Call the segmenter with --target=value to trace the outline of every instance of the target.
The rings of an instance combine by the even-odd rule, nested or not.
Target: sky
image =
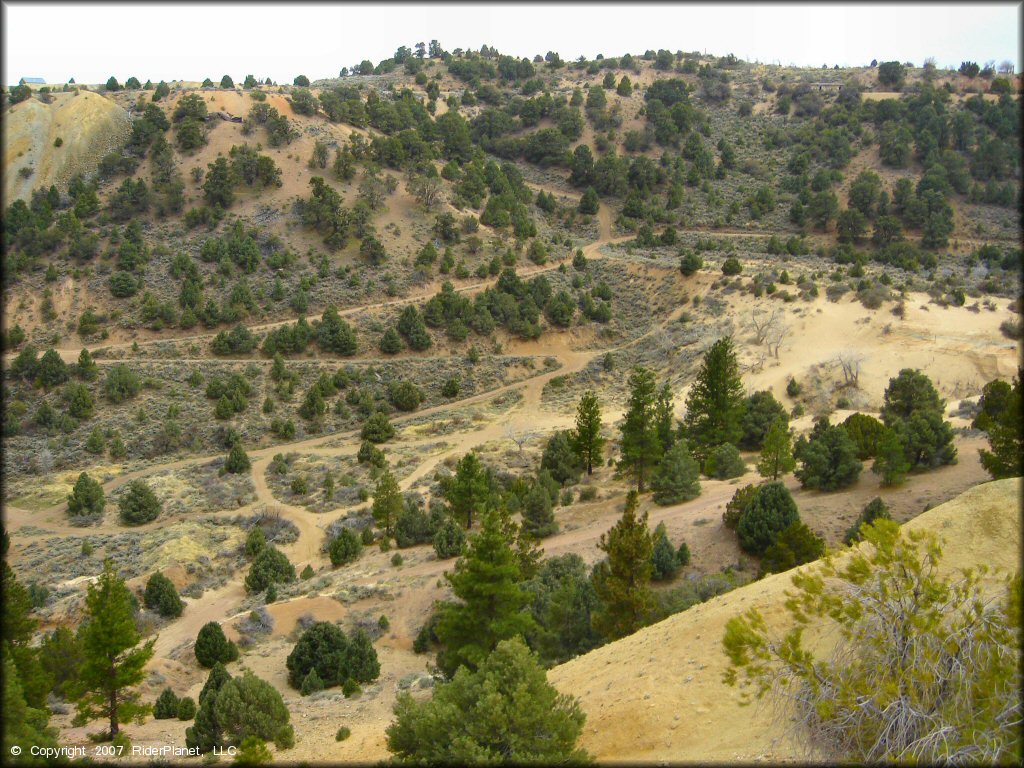
[[[514,3],[497,5],[424,3],[398,4],[265,3],[187,4],[158,3],[76,4],[3,2],[3,80],[11,85],[21,77],[42,77],[48,82],[104,83],[111,74],[123,83],[130,75],[155,81],[219,79],[226,73],[239,83],[248,74],[285,84],[301,73],[312,79],[338,76],[340,68],[368,59],[375,63],[392,55],[398,46],[437,39],[445,50],[478,48],[485,43],[509,54],[532,57],[553,49],[565,60],[663,48],[735,55],[750,61],[811,66],[863,66],[873,59],[909,61],[919,66],[933,56],[941,69],[963,61],[1011,61],[1020,72],[1021,3],[864,4]]]

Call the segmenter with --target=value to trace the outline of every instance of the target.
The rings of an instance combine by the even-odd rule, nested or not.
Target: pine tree
[[[654,409],[654,426],[659,440],[662,453],[669,451],[674,445],[676,437],[673,428],[674,415],[673,398],[670,386],[666,381],[662,386],[658,393]]]
[[[523,610],[531,598],[520,586],[522,574],[514,544],[516,531],[505,513],[489,507],[483,514],[481,531],[470,538],[453,571],[444,575],[459,601],[443,605],[435,632],[444,646],[437,659],[438,666],[450,679],[461,665],[475,671],[501,641],[526,632],[533,627],[533,618]]]
[[[68,496],[68,514],[72,516],[85,515],[98,515],[102,513],[105,506],[105,498],[101,485],[82,471],[79,476],[73,488],[72,494]]]
[[[656,384],[653,372],[637,365],[629,377],[628,384],[630,391],[622,432],[621,447],[622,457],[621,461],[637,478],[637,491],[641,494],[644,490],[644,481],[648,468],[656,464],[662,455],[662,446],[656,428],[655,416]]]
[[[757,465],[757,470],[761,476],[772,481],[777,480],[779,476],[792,471],[795,467],[795,460],[793,456],[791,437],[784,419],[778,418],[771,426],[765,436],[760,459]]]
[[[372,508],[372,512],[375,522],[384,532],[386,537],[392,537],[394,529],[394,524],[403,508],[403,498],[396,479],[389,469],[385,469],[378,480],[376,487]]]
[[[666,453],[652,477],[651,486],[654,492],[653,499],[658,505],[668,505],[690,500],[700,495],[699,466],[694,458],[690,454],[686,441],[680,440]]]
[[[30,644],[39,622],[31,616],[32,604],[28,591],[18,580],[7,562],[2,562],[2,573],[2,638],[5,657],[11,659],[18,672],[20,690],[28,707],[46,711],[46,699],[53,683],[50,666],[44,667],[41,660],[40,649]]]
[[[140,636],[134,621],[133,599],[130,591],[114,570],[112,560],[104,561],[104,569],[97,581],[89,586],[86,598],[86,617],[81,633],[84,661],[79,671],[74,694],[78,706],[73,725],[80,726],[102,716],[109,720],[108,738],[114,738],[119,732],[121,722],[134,721],[139,723],[150,710],[148,705],[138,704],[140,693],[130,689],[145,679],[145,666],[153,654],[154,638],[139,646]]]
[[[536,540],[552,535],[558,531],[558,525],[553,514],[553,503],[547,490],[539,483],[535,483],[524,499],[522,514],[522,526],[524,531]]]
[[[705,355],[701,367],[686,399],[685,430],[695,455],[702,463],[712,448],[725,443],[737,444],[743,435],[742,420],[744,409],[743,389],[737,361],[731,337],[727,336],[714,343]]]
[[[593,473],[594,462],[600,463],[605,440],[601,435],[601,419],[600,404],[596,395],[591,390],[587,390],[580,399],[577,410],[575,431],[571,435],[570,441],[574,451],[586,465],[588,475]]]
[[[445,492],[445,496],[450,506],[451,513],[457,520],[464,521],[464,526],[468,531],[472,526],[473,514],[482,507],[489,494],[489,488],[486,475],[478,458],[474,452],[469,452],[456,465],[456,472]]]
[[[615,640],[635,632],[646,624],[653,607],[653,600],[649,587],[652,572],[651,559],[653,548],[652,536],[648,526],[648,514],[637,517],[638,495],[636,491],[630,491],[622,518],[613,528],[601,536],[598,546],[607,556],[607,560],[595,567],[593,579],[600,606],[592,618],[595,630],[609,640]]]

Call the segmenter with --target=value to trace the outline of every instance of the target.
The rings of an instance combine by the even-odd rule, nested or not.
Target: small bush
[[[212,620],[202,627],[198,634],[195,642],[194,651],[197,660],[202,667],[211,668],[218,663],[228,663],[238,659],[238,649],[234,642],[227,639],[220,624]]]
[[[728,442],[712,450],[705,462],[704,472],[707,476],[722,480],[742,476],[746,471],[746,465],[736,447]]]
[[[351,736],[351,730],[345,726],[341,726],[337,731],[335,737],[336,741],[339,742],[343,741],[347,739]]]

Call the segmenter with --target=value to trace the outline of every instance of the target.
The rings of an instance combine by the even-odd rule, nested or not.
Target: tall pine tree
[[[456,467],[455,475],[444,490],[452,515],[458,520],[462,521],[467,530],[472,527],[474,512],[482,508],[489,495],[490,490],[487,475],[475,452],[470,452],[461,458]]]
[[[595,463],[600,463],[605,440],[601,435],[601,419],[600,404],[597,397],[593,391],[587,390],[582,396],[578,405],[576,417],[576,427],[570,438],[573,450],[586,465],[588,475],[593,473],[593,467]]]
[[[660,460],[662,453],[662,444],[657,430],[656,413],[656,383],[654,373],[638,365],[629,377],[628,384],[630,391],[622,432],[621,447],[621,463],[634,474],[637,481],[637,491],[641,494],[644,490],[644,481],[648,471]]]
[[[651,558],[653,549],[653,540],[648,525],[648,514],[637,517],[638,495],[636,491],[630,491],[622,518],[614,527],[601,536],[598,546],[607,556],[607,560],[595,567],[593,576],[594,586],[600,605],[592,617],[594,629],[609,640],[614,640],[635,632],[647,623],[653,607],[653,599],[649,588],[652,572]]]
[[[130,689],[142,682],[145,676],[144,667],[152,656],[155,638],[138,647],[140,635],[135,625],[132,594],[114,570],[111,560],[104,561],[104,570],[96,582],[89,586],[86,598],[86,616],[81,635],[84,659],[74,691],[77,707],[74,725],[79,726],[101,717],[109,719],[108,738],[114,738],[119,733],[120,723],[133,720],[139,723],[150,710],[150,706],[137,703],[141,693]]]
[[[386,537],[392,537],[394,530],[394,526],[403,508],[403,498],[396,479],[389,469],[385,469],[377,483],[372,508],[372,512],[375,522],[384,532]]]
[[[737,444],[743,434],[742,419],[744,412],[744,395],[737,361],[731,337],[727,336],[715,342],[705,354],[702,365],[687,397],[684,425],[694,455],[703,463],[712,449],[725,443]]]
[[[531,615],[523,610],[530,600],[529,594],[520,586],[523,576],[514,543],[516,539],[516,527],[504,512],[489,507],[482,515],[482,527],[478,534],[471,536],[453,571],[445,574],[458,602],[443,604],[435,632],[444,647],[437,656],[437,665],[450,679],[461,665],[475,672],[501,640],[525,633],[534,626]]]

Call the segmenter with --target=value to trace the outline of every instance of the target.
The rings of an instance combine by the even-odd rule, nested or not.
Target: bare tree
[[[753,309],[751,316],[751,323],[755,332],[756,343],[759,345],[765,343],[766,339],[772,334],[773,330],[783,321],[784,313],[777,307],[772,309],[771,313],[766,316],[764,312],[758,309]]]
[[[790,326],[782,322],[778,322],[773,328],[770,336],[766,339],[770,354],[772,354],[776,360],[779,360],[779,351],[782,343],[791,331]]]
[[[520,458],[524,458],[523,453],[523,449],[525,444],[533,434],[528,431],[522,431],[510,422],[505,425],[505,436],[517,446]]]
[[[857,388],[861,366],[865,358],[862,354],[851,351],[846,351],[837,355],[835,362],[841,367],[844,378],[844,386]]]

